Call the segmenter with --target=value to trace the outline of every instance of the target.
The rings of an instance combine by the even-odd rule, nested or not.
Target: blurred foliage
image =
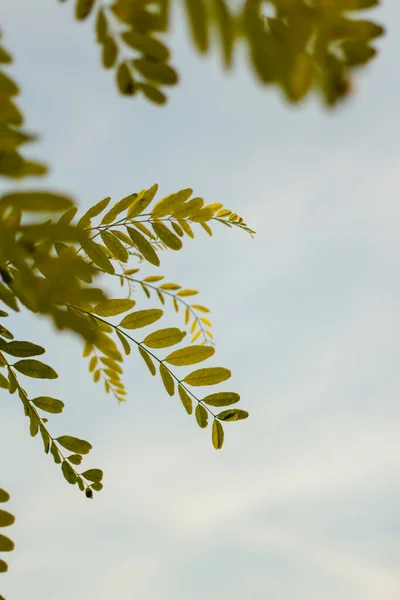
[[[141,267],[147,263],[158,268],[163,250],[177,251],[200,230],[212,235],[214,225],[219,224],[254,234],[241,217],[218,203],[206,204],[203,198],[193,196],[193,189],[180,190],[156,200],[158,185],[135,192],[113,203],[108,196],[80,216],[72,198],[45,190],[13,190],[0,196],[0,391],[20,398],[32,438],[40,434],[46,454],[51,454],[67,482],[78,487],[89,498],[102,489],[103,472],[98,467],[80,471],[80,465],[93,446],[86,440],[68,435],[52,436],[48,419],[64,410],[64,401],[48,396],[32,397],[21,382],[25,378],[54,379],[59,376],[52,367],[38,359],[46,350],[31,341],[17,340],[6,325],[10,310],[14,321],[21,310],[48,317],[57,329],[71,331],[80,337],[91,376],[121,403],[127,396],[122,377],[125,358],[134,353],[154,377],[158,373],[167,394],[178,398],[184,409],[203,430],[211,424],[210,438],[215,449],[223,448],[225,423],[246,419],[249,413],[235,407],[241,396],[233,391],[206,392],[202,389],[223,383],[231,377],[230,370],[222,366],[192,367],[213,358],[215,353],[209,309],[192,298],[199,292],[167,280],[160,274],[141,276]],[[367,63],[376,53],[370,42],[383,33],[383,29],[370,21],[350,18],[347,13],[376,6],[376,0],[270,0],[246,0],[235,10],[224,0],[186,0],[184,4],[193,45],[204,55],[210,50],[214,36],[218,36],[225,68],[232,68],[239,41],[247,46],[253,69],[262,83],[279,85],[291,102],[301,101],[313,87],[321,90],[326,103],[332,106],[349,92],[351,69]],[[119,92],[131,96],[139,92],[157,105],[166,103],[165,87],[178,84],[178,75],[169,62],[171,53],[161,37],[170,30],[170,3],[166,0],[115,0],[111,5],[99,0],[75,0],[75,17],[81,21],[92,15],[104,67],[114,69]],[[47,167],[22,155],[21,147],[36,138],[23,129],[23,117],[14,101],[20,90],[7,72],[13,59],[0,43],[0,175],[9,180],[45,175]],[[168,302],[181,317],[181,326],[152,327],[162,319]],[[100,282],[107,276],[119,281],[121,292],[117,298],[107,297]],[[0,551],[12,551],[15,543],[0,533]],[[15,517],[1,508],[0,527],[12,525]],[[138,308],[142,299],[156,301],[158,307]],[[0,489],[0,502],[8,502],[9,494]],[[0,559],[0,572],[7,572],[7,563]]]
[[[364,66],[377,54],[372,41],[384,33],[383,27],[369,20],[357,18],[357,13],[378,5],[380,0],[267,0],[182,0],[192,41],[197,51],[203,54],[213,51],[219,45],[224,69],[232,69],[238,45],[246,46],[251,66],[261,84],[279,86],[289,101],[295,103],[301,101],[313,88],[320,93],[326,105],[331,106],[348,95],[352,88],[351,79],[354,68]],[[165,39],[171,28],[171,9],[180,3],[163,0],[74,0],[75,19],[82,21],[92,16],[97,40],[101,49],[101,60],[104,67],[115,70],[116,85],[121,94],[131,96],[141,93],[150,101],[160,105],[167,102],[166,89],[177,84],[179,80],[178,73],[171,63],[171,54]]]
[[[94,382],[102,382],[107,393],[112,393],[119,402],[124,401],[127,394],[122,380],[124,359],[134,351],[152,375],[160,374],[160,382],[169,396],[177,396],[185,411],[191,416],[195,404],[194,417],[199,427],[206,428],[211,417],[211,442],[219,450],[224,440],[223,422],[247,419],[248,413],[235,407],[240,398],[237,393],[228,391],[210,394],[196,390],[222,383],[231,377],[230,369],[218,366],[190,368],[213,357],[215,353],[208,309],[192,300],[199,292],[165,280],[163,275],[140,276],[141,266],[147,263],[159,268],[161,253],[166,250],[180,251],[186,238],[195,238],[197,228],[212,236],[212,225],[218,223],[254,234],[240,216],[225,208],[220,203],[206,204],[202,198],[193,197],[193,189],[184,189],[156,200],[158,185],[132,193],[113,204],[108,196],[80,216],[72,198],[45,190],[11,191],[0,196],[0,394],[8,393],[19,398],[28,421],[30,436],[41,436],[45,454],[50,454],[68,483],[77,486],[89,498],[102,489],[103,471],[97,468],[81,470],[82,459],[93,447],[88,441],[69,435],[53,436],[48,419],[64,410],[64,401],[50,396],[31,397],[25,386],[25,379],[57,379],[58,373],[40,359],[45,352],[44,348],[30,341],[16,339],[7,323],[11,315],[14,321],[22,310],[48,316],[56,328],[68,330],[80,336]],[[2,49],[3,68],[0,72],[2,131],[2,176],[12,179],[44,174],[46,169],[16,153],[19,145],[34,139],[21,131],[23,120],[13,100],[20,90],[5,71],[12,57]],[[164,315],[163,307],[167,301],[182,315],[182,326],[152,328]],[[108,298],[97,282],[106,276],[118,278],[121,290],[118,298]],[[11,551],[15,546],[8,537],[0,534],[0,551]],[[0,509],[0,527],[13,524],[14,516]],[[140,301],[155,298],[159,307],[136,309]],[[6,561],[0,560],[0,572],[8,571]],[[9,495],[0,489],[0,501],[6,501]]]

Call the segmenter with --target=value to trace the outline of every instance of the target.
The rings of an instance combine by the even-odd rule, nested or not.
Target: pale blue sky
[[[115,199],[158,182],[163,195],[188,186],[211,202],[220,202],[240,213],[258,232],[254,242],[243,233],[215,227],[213,239],[201,233],[179,253],[164,254],[161,270],[169,279],[201,290],[201,302],[211,307],[220,364],[233,368],[232,388],[240,392],[252,418],[227,426],[224,451],[217,453],[211,446],[209,432],[200,430],[175,399],[167,398],[159,379],[151,379],[139,358],[125,362],[129,402],[120,407],[91,382],[78,342],[27,316],[14,325],[16,335],[48,346],[48,361],[61,372],[59,381],[29,383],[29,389],[65,399],[66,414],[51,419],[53,432],[88,438],[95,446],[87,463],[105,470],[105,488],[91,503],[65,481],[38,439],[31,440],[19,401],[2,393],[0,453],[1,486],[12,492],[12,510],[18,518],[11,534],[17,545],[0,591],[9,600],[111,600],[193,600],[221,598],[260,600],[397,600],[400,596],[399,382],[398,378],[399,230],[400,82],[398,75],[400,5],[391,0],[374,15],[390,29],[379,58],[357,78],[355,96],[335,113],[328,113],[314,99],[295,110],[284,104],[276,91],[261,89],[241,64],[232,76],[222,74],[217,60],[196,57],[180,29],[172,41],[182,82],[165,109],[157,109],[140,100],[120,99],[113,88],[112,75],[101,70],[91,24],[74,24],[71,5],[43,0],[2,0],[5,45],[18,57],[12,72],[24,90],[20,99],[30,129],[42,134],[32,153],[53,166],[45,186],[72,193],[85,208],[109,194]]]

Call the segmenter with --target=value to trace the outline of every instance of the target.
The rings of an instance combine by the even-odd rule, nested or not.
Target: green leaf
[[[192,401],[190,397],[184,388],[179,384],[178,387],[179,396],[186,411],[189,415],[192,414],[193,407],[192,406]]]
[[[161,92],[156,86],[144,83],[138,84],[138,88],[145,96],[149,100],[155,104],[161,106],[166,104],[167,100],[166,95]]]
[[[99,490],[103,489],[103,484],[99,482],[96,482],[91,484],[91,488],[96,491],[101,491]]]
[[[96,0],[76,0],[75,11],[75,15],[77,20],[83,20],[87,18],[90,14],[92,10]]]
[[[108,205],[112,197],[106,197],[97,203],[86,212],[81,218],[78,223],[78,227],[85,227],[89,224],[91,219],[97,216],[103,212]]]
[[[170,214],[178,209],[185,201],[189,199],[193,192],[192,188],[186,188],[179,191],[169,195],[163,198],[156,203],[153,208],[152,213],[152,218],[157,219],[162,218]]]
[[[234,392],[221,392],[219,393],[211,394],[202,399],[203,402],[211,406],[217,407],[228,406],[234,404],[240,400],[240,395]]]
[[[177,328],[166,328],[157,331],[150,334],[144,339],[142,343],[151,348],[163,348],[171,346],[180,343],[187,333]]]
[[[11,341],[5,346],[1,349],[6,353],[16,357],[29,357],[44,354],[45,350],[44,348],[40,346],[27,341]]]
[[[108,317],[118,315],[127,311],[131,309],[135,306],[136,302],[134,300],[125,298],[126,299],[112,299],[106,300],[102,302],[97,305],[92,309],[93,313],[103,317]]]
[[[47,192],[34,191],[30,192],[24,192],[12,193],[3,195],[0,200],[0,205],[9,206],[30,212],[44,211],[49,212],[57,212],[64,211],[72,207],[73,201],[69,198],[60,195]]]
[[[223,411],[217,415],[217,418],[223,421],[233,421],[246,419],[249,415],[250,414],[246,411],[238,409],[229,409],[224,411]]]
[[[80,474],[88,480],[94,482],[100,482],[103,478],[103,471],[99,469],[90,469]]]
[[[25,375],[29,377],[41,379],[55,379],[59,377],[56,371],[49,366],[39,361],[31,359],[21,360],[14,364],[13,366],[16,370]]]
[[[82,456],[79,454],[73,454],[67,457],[69,461],[75,465],[80,465],[82,461]]]
[[[168,60],[170,53],[167,47],[161,42],[147,35],[144,35],[132,29],[121,34],[122,38],[126,44],[148,56],[161,61]]]
[[[150,59],[143,58],[141,59],[135,59],[131,61],[135,69],[144,77],[154,82],[166,85],[175,85],[178,81],[178,73],[171,67],[163,62],[156,62]]]
[[[57,399],[50,397],[43,396],[39,397],[33,399],[32,402],[36,407],[40,409],[54,414],[61,413],[64,407],[64,403]]]
[[[51,447],[50,446],[51,442],[50,437],[47,431],[44,426],[41,423],[39,427],[44,446],[44,450],[47,455]]]
[[[226,380],[231,377],[231,370],[221,367],[210,367],[208,368],[199,369],[191,373],[185,377],[183,381],[188,384],[192,386],[198,386],[215,385],[220,383]]]
[[[4,573],[8,571],[8,566],[6,562],[2,560],[0,560],[0,573]],[[1,596],[0,596],[0,600],[6,600]]]
[[[0,510],[0,527],[6,527],[12,525],[15,521],[15,517],[10,513],[6,511],[2,510]]]
[[[149,325],[155,322],[160,319],[163,315],[163,311],[160,309],[149,309],[147,310],[142,310],[133,312],[128,315],[121,321],[120,326],[127,329],[135,329],[144,327]]]
[[[142,347],[138,347],[140,353],[146,364],[150,372],[153,376],[156,375],[156,368],[150,356],[147,351],[145,351]]]
[[[7,492],[3,489],[0,488],[0,503],[8,502],[10,500],[10,496],[8,492]]]
[[[81,491],[85,491],[85,484],[82,478],[78,476],[77,479],[78,486]]]
[[[4,552],[8,552],[14,550],[15,546],[14,542],[7,537],[1,534],[0,535],[0,551]]]
[[[120,331],[116,330],[117,335],[123,347],[124,351],[126,355],[129,355],[131,351],[131,348],[129,343],[126,338]]]
[[[102,63],[104,67],[108,69],[113,67],[117,61],[118,53],[118,47],[115,41],[112,37],[108,37],[103,41]]]
[[[70,436],[61,436],[56,439],[57,443],[58,442],[65,448],[70,451],[76,453],[84,455],[89,453],[93,446],[88,442],[84,440]]]
[[[9,387],[9,383],[6,377],[0,373],[0,388],[7,389],[8,391]]]
[[[59,451],[54,443],[55,442],[52,442],[50,447],[50,451],[54,459],[54,461],[56,464],[60,464],[61,463],[61,459]]]
[[[193,40],[199,52],[203,53],[207,52],[209,46],[208,35],[208,29],[209,15],[207,14],[207,10],[205,0],[185,0],[187,14]]]
[[[118,215],[125,211],[129,209],[137,198],[137,194],[130,194],[117,202],[104,216],[100,224],[109,224],[113,222]]]
[[[169,248],[175,251],[180,250],[183,246],[182,242],[179,237],[172,232],[164,223],[156,221],[152,223],[152,227],[154,231],[161,241]]]
[[[199,403],[196,407],[195,412],[195,417],[198,424],[201,428],[206,428],[208,423],[208,413],[206,409],[200,404]]]
[[[129,258],[129,253],[125,247],[117,237],[110,232],[106,231],[101,231],[101,238],[105,245],[111,253],[114,258],[124,263],[128,262]]]
[[[175,391],[175,385],[174,380],[167,368],[162,364],[160,364],[160,373],[162,381],[166,390],[170,396],[173,396]]]
[[[89,258],[99,267],[108,273],[113,274],[115,270],[105,252],[100,245],[96,243],[90,239],[82,239],[81,243],[83,249]]]
[[[75,484],[77,480],[77,475],[76,473],[71,466],[65,459],[62,463],[62,466],[61,466],[64,477],[70,484]]]
[[[221,449],[223,445],[224,439],[224,431],[222,426],[220,422],[215,419],[214,418],[212,429],[212,442],[215,449]]]
[[[129,235],[139,251],[143,256],[145,260],[156,266],[159,266],[160,260],[156,252],[153,247],[147,239],[140,233],[136,230],[131,227],[126,227]]]
[[[119,66],[116,73],[117,86],[121,94],[131,96],[136,93],[137,87],[133,78],[131,70],[126,62],[122,62]]]
[[[186,366],[198,363],[203,361],[207,359],[215,354],[215,348],[211,346],[199,345],[193,345],[175,351],[168,355],[163,361],[176,366]]]
[[[129,210],[128,215],[129,218],[132,219],[137,216],[141,213],[147,208],[154,198],[157,192],[158,188],[158,184],[154,184],[152,187],[147,190],[144,190],[139,194]]]

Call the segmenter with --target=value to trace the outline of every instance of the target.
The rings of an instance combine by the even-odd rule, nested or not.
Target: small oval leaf
[[[188,384],[192,386],[198,386],[215,385],[224,381],[231,377],[231,370],[221,367],[210,367],[208,368],[199,369],[191,373],[185,377],[183,381]]]

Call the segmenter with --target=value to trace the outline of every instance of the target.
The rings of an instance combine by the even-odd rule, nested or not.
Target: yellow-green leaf
[[[234,392],[221,392],[219,393],[211,394],[202,399],[203,402],[211,406],[217,407],[228,406],[237,403],[240,399],[240,395]]]
[[[13,541],[7,537],[1,534],[0,535],[0,551],[3,552],[8,552],[14,550],[15,545]]]
[[[43,379],[54,379],[58,378],[58,374],[49,366],[45,364],[40,361],[32,359],[28,359],[24,360],[20,360],[12,366],[21,373],[29,377]]]
[[[151,348],[164,348],[180,343],[187,333],[177,328],[166,328],[157,331],[150,334],[144,339],[142,343]]]
[[[0,560],[0,573],[4,573],[8,571],[8,566],[6,562],[2,560]],[[0,596],[0,600],[5,600],[4,598]]]
[[[121,321],[120,326],[129,329],[135,329],[144,327],[153,323],[160,319],[164,312],[160,309],[149,309],[147,310],[142,310],[133,312],[128,315]]]
[[[117,202],[104,216],[100,224],[108,224],[112,223],[117,216],[130,208],[136,199],[137,194],[130,194]]]
[[[200,404],[199,403],[196,407],[195,412],[196,421],[201,428],[206,428],[208,423],[208,413],[206,409]]]
[[[120,340],[124,350],[125,354],[128,355],[130,354],[131,350],[129,343],[126,338],[120,331],[116,330],[117,335]]]
[[[2,510],[0,510],[0,527],[6,527],[12,525],[15,521],[15,516],[10,513],[6,511]]]
[[[147,35],[144,35],[132,29],[121,34],[122,38],[126,44],[148,56],[161,61],[164,61],[168,59],[170,53],[167,47],[162,42]]]
[[[76,0],[75,13],[76,19],[79,20],[83,20],[87,18],[90,14],[92,10],[96,0]]]
[[[9,206],[30,212],[44,211],[47,212],[58,212],[67,210],[73,205],[73,201],[69,198],[57,194],[53,194],[48,192],[34,191],[30,192],[23,192],[11,193],[3,195],[0,200],[0,205]]]
[[[64,477],[71,485],[75,484],[77,480],[77,476],[76,473],[68,462],[64,460],[61,466]]]
[[[181,249],[183,245],[179,237],[172,232],[164,223],[157,221],[152,223],[152,227],[154,231],[159,238],[165,245],[171,249],[176,251]]]
[[[75,437],[69,436],[59,436],[56,441],[60,443],[63,447],[72,452],[79,454],[88,454],[92,448],[92,445],[88,442]]]
[[[165,388],[170,396],[173,396],[175,391],[175,385],[174,380],[167,368],[162,364],[160,364],[160,374]]]
[[[29,357],[38,355],[42,355],[45,351],[43,347],[26,341],[15,341],[15,340],[6,344],[2,349],[6,353],[16,357]]]
[[[82,239],[82,247],[85,252],[92,261],[99,267],[108,273],[112,275],[115,271],[113,266],[102,247],[98,244],[90,239]]]
[[[184,388],[179,384],[178,387],[179,396],[186,411],[189,415],[192,414],[193,407],[192,406],[192,401],[190,397]]]
[[[132,64],[139,73],[146,78],[157,83],[168,85],[175,85],[178,81],[178,73],[171,67],[163,62],[156,62],[150,59],[142,58],[132,60]]]
[[[209,17],[205,0],[185,0],[187,14],[192,35],[195,44],[200,52],[203,53],[207,52],[209,44],[208,39],[208,27]]]
[[[177,294],[177,296],[186,297],[186,296],[190,296],[198,294],[198,291],[189,289],[182,289],[184,290],[180,290]]]
[[[134,244],[135,244],[139,251],[147,261],[154,265],[159,266],[160,260],[156,252],[153,247],[147,239],[140,233],[136,230],[131,227],[127,227],[127,230]]]
[[[193,345],[175,351],[168,355],[164,360],[166,362],[175,366],[186,366],[198,363],[203,361],[207,359],[215,354],[215,348],[211,346],[199,345]]]
[[[87,226],[90,222],[91,218],[93,218],[97,216],[103,212],[108,205],[112,197],[106,197],[97,203],[86,212],[80,219],[78,223],[78,227],[82,228]]]
[[[0,388],[7,389],[9,389],[9,384],[7,379],[0,372]]]
[[[128,214],[128,218],[132,219],[137,216],[141,213],[147,208],[154,198],[157,192],[158,188],[158,184],[154,184],[152,187],[139,193],[135,201],[129,210]]]
[[[185,377],[183,381],[188,384],[192,386],[202,386],[215,385],[220,383],[230,378],[231,376],[231,370],[221,367],[210,367],[208,368],[199,369],[191,373]]]
[[[64,403],[57,399],[51,397],[43,396],[41,397],[37,397],[32,400],[32,402],[36,407],[40,409],[54,414],[61,413],[64,407]]]
[[[126,298],[124,299],[112,299],[106,300],[98,304],[92,309],[93,313],[103,317],[108,317],[118,315],[132,309],[136,304],[135,300]]]
[[[212,429],[212,442],[215,449],[221,449],[223,445],[224,439],[224,431],[222,426],[220,422],[215,419],[214,418]]]
[[[140,353],[140,354],[144,360],[150,372],[153,376],[156,375],[156,368],[150,356],[146,350],[139,346],[138,348]]]
[[[217,416],[217,418],[223,421],[233,421],[246,419],[249,415],[250,414],[246,411],[238,409],[227,409],[227,410],[220,412]]]
[[[111,68],[115,65],[118,55],[118,47],[115,41],[112,37],[107,36],[103,42],[102,57],[102,62],[103,66],[107,69]]]
[[[8,502],[10,498],[10,497],[9,493],[4,490],[5,489],[0,489],[0,503]]]
[[[103,478],[103,474],[102,470],[98,469],[90,469],[80,474],[86,479],[93,482],[100,482]]]
[[[154,219],[158,219],[166,216],[170,214],[186,201],[192,195],[193,191],[191,188],[186,188],[175,193],[169,195],[163,198],[157,202],[154,206],[152,211],[152,215]]]
[[[161,106],[165,105],[167,101],[166,95],[159,90],[155,85],[152,85],[145,83],[138,84],[138,88],[145,96],[149,100],[155,104]]]
[[[116,236],[112,233],[108,231],[101,231],[101,236],[102,240],[115,259],[119,260],[124,263],[128,262],[129,258],[129,254],[126,248]]]
[[[119,90],[121,94],[131,96],[135,94],[137,87],[133,78],[131,70],[126,62],[122,62],[119,66],[117,70],[116,76],[117,84]]]

